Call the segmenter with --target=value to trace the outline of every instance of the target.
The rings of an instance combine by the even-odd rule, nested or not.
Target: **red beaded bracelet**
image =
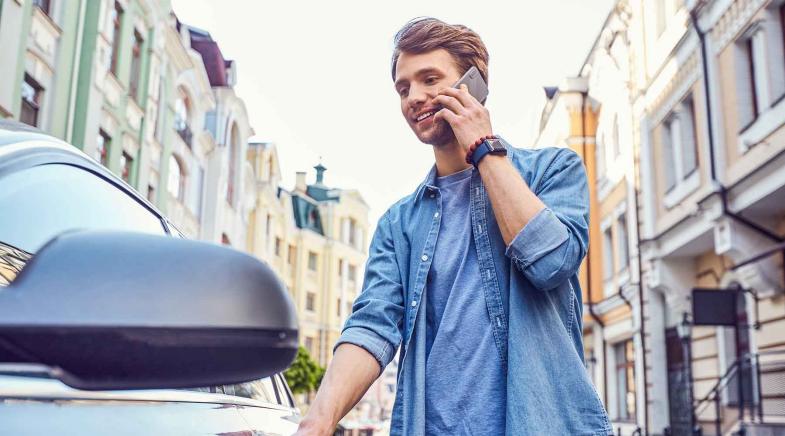
[[[487,135],[480,138],[473,143],[469,148],[467,152],[465,160],[467,164],[472,164],[473,166],[473,162],[471,159],[472,155],[477,148],[481,144],[486,140],[497,139],[496,135]]]

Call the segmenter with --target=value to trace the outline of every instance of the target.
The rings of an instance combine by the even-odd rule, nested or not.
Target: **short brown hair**
[[[477,33],[464,25],[452,25],[431,17],[415,18],[405,24],[396,34],[394,40],[394,49],[392,57],[392,78],[395,80],[397,62],[400,54],[404,52],[418,54],[441,48],[451,53],[462,75],[472,66],[476,66],[484,80],[488,83],[488,63],[489,57],[486,47]]]

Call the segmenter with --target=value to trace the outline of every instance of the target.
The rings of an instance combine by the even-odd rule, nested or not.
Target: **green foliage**
[[[287,383],[294,394],[307,393],[317,390],[325,372],[325,368],[319,366],[317,362],[311,357],[306,348],[300,346],[294,361],[292,364],[284,373]]]

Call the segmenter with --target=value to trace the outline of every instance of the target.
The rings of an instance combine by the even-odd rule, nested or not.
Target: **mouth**
[[[415,123],[419,123],[428,119],[432,118],[433,116],[436,112],[436,110],[430,110],[423,112],[413,118]]]

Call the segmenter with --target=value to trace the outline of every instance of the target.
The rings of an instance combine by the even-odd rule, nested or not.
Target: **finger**
[[[457,114],[462,114],[465,110],[465,108],[457,98],[451,96],[445,95],[437,95],[434,99],[435,102]]]
[[[461,84],[460,89],[450,88],[445,88],[439,93],[453,97],[459,100],[464,107],[471,107],[480,103],[469,93],[467,84]]]
[[[452,123],[458,120],[459,116],[447,108],[443,108],[437,112],[434,116],[434,122],[437,122],[443,119],[452,125]]]

